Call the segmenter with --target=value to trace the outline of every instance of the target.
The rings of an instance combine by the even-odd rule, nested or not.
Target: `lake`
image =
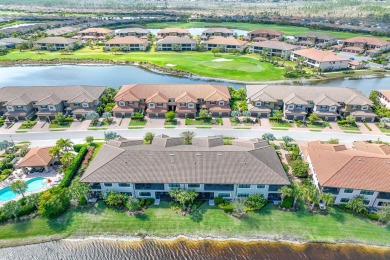
[[[139,83],[152,84],[199,84],[203,83],[224,84],[237,88],[243,87],[245,84],[231,83],[227,83],[222,80],[218,81],[192,78],[185,78],[168,75],[159,74],[136,66],[104,65],[60,65],[56,66],[0,67],[0,86],[30,86],[83,85],[93,85],[108,86],[117,88],[125,84],[135,84]],[[306,80],[293,84],[324,86],[333,86],[350,87],[358,89],[367,95],[374,89],[390,89],[390,77],[385,77],[381,78],[341,79],[311,83]]]
[[[63,240],[52,242],[9,248],[0,249],[0,259],[24,260],[25,259],[56,259],[60,260],[73,259],[84,260],[107,259],[129,259],[133,260],[156,259],[168,260],[189,259],[187,260],[208,259],[254,259],[259,260],[263,259],[284,260],[306,259],[327,260],[335,259],[368,260],[390,259],[390,248],[379,248],[362,246],[342,245],[333,245],[316,243],[302,244],[294,244],[278,242],[249,242],[202,240],[196,241],[183,239],[168,241],[147,240],[137,241],[113,240],[103,240],[93,239],[91,240]]]

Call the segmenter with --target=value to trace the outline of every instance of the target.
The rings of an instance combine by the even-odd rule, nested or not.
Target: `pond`
[[[125,84],[204,84],[226,84],[235,88],[239,88],[245,86],[244,84],[224,82],[223,80],[212,80],[192,78],[184,78],[175,76],[160,74],[135,66],[105,65],[60,65],[56,66],[50,66],[0,67],[0,86],[35,86],[78,85],[87,85],[108,86],[117,88]],[[325,86],[336,86],[356,88],[367,95],[374,89],[390,89],[390,77],[385,77],[381,78],[343,79],[332,80],[317,82],[310,82],[306,80],[290,84]]]

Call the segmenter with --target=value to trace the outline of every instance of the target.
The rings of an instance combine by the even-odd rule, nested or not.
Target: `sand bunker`
[[[218,59],[211,60],[214,62],[223,62],[232,61],[233,59],[218,58]]]
[[[171,67],[175,67],[177,65],[173,64],[166,64],[166,66]]]

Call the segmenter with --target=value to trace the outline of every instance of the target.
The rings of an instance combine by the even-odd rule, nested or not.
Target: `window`
[[[294,109],[294,105],[292,104],[293,105],[288,105],[288,110],[293,110]]]
[[[266,106],[269,106],[270,104],[270,102],[264,102],[265,107]]]
[[[151,197],[151,192],[139,192],[139,196],[142,197]]]
[[[125,106],[125,102],[121,101],[119,101],[119,106]]]
[[[194,108],[194,103],[188,103],[188,108]]]
[[[218,193],[218,197],[223,198],[230,198],[230,193]]]
[[[238,193],[237,196],[239,198],[246,198],[250,195],[247,193]]]
[[[48,106],[46,105],[41,105],[41,109],[48,109]]]
[[[234,185],[232,184],[205,184],[204,186],[204,190],[210,191],[210,190],[227,191],[234,191]]]
[[[144,99],[139,99],[141,100],[138,102],[143,103],[146,101]]]
[[[224,106],[224,101],[219,101],[218,105],[219,103],[219,106]]]
[[[364,105],[366,106],[362,106],[361,109],[362,110],[368,110],[368,106]]]
[[[264,189],[265,187],[266,186],[262,184],[258,184],[257,187],[257,189]]]
[[[353,105],[352,104],[351,109],[357,109],[357,105]]]
[[[90,189],[101,189],[101,184],[99,183],[92,183],[90,187],[92,188]]]
[[[329,111],[336,111],[337,107],[333,106],[331,107],[330,107]]]
[[[187,184],[188,188],[200,188],[200,184],[188,184],[188,186]]]
[[[14,111],[14,107],[12,106],[7,106],[7,110],[10,111]]]
[[[82,103],[82,107],[89,107],[89,104],[87,103]]]
[[[344,189],[344,193],[352,193],[353,191],[353,189]]]
[[[180,107],[185,107],[186,105],[186,103],[180,103]]]
[[[364,200],[364,204],[367,205],[370,203],[370,200]]]
[[[142,190],[164,190],[164,184],[154,183],[136,183],[135,185],[135,189]]]
[[[54,111],[56,110],[56,107],[53,105],[49,105],[48,108],[49,110]]]
[[[252,187],[251,186],[250,184],[240,184],[239,183],[238,188],[244,189],[248,189]]]
[[[360,193],[362,195],[373,195],[374,193],[374,191],[366,190],[361,190]]]
[[[118,186],[121,187],[130,187],[131,186],[130,183],[119,183]]]
[[[296,105],[297,110],[298,109],[302,109],[303,107],[303,105]]]
[[[261,106],[261,102],[257,102],[256,101],[255,106]]]
[[[74,103],[73,106],[75,107],[79,107],[80,105],[80,103]]]
[[[180,184],[176,183],[172,183],[167,186],[170,186],[168,187],[172,189],[173,188],[180,188]]]
[[[149,108],[155,108],[155,104],[153,103],[149,103]]]
[[[107,187],[112,187],[112,183],[104,183],[104,186]]]
[[[133,104],[133,101],[128,101],[128,104],[131,105]]]
[[[168,102],[175,102],[175,99],[173,98],[169,98]]]
[[[278,190],[284,185],[269,185],[269,191],[274,191],[278,192]]]
[[[216,101],[210,101],[210,105],[215,105],[216,103]]]
[[[345,203],[349,202],[349,199],[347,198],[341,198],[340,202]]]
[[[155,106],[159,107],[163,107],[164,106],[163,103],[157,103],[157,105]]]

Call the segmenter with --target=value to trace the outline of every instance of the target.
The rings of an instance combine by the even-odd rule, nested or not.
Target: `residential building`
[[[80,181],[84,183],[90,183],[91,191],[105,194],[112,190],[118,192],[125,193],[130,196],[140,198],[154,198],[164,200],[170,200],[169,191],[173,189],[194,190],[199,193],[198,199],[209,200],[219,197],[227,199],[242,198],[256,193],[261,194],[270,201],[277,202],[281,200],[279,190],[282,186],[291,184],[275,151],[266,141],[256,139],[246,140],[234,140],[232,145],[223,145],[223,137],[194,137],[191,145],[183,145],[183,137],[170,137],[165,135],[155,136],[151,145],[144,145],[142,140],[134,140],[130,141],[120,140],[110,141],[104,144],[86,170]]]
[[[71,34],[75,33],[80,30],[80,26],[67,26],[63,27],[46,30],[46,35],[51,36],[59,36],[67,34]]]
[[[365,53],[374,56],[383,52],[389,51],[390,49],[390,42],[388,41],[370,37],[354,37],[342,41],[343,46],[342,51],[347,52],[356,53],[360,54],[361,53]]]
[[[226,52],[233,50],[240,52],[244,51],[247,45],[247,42],[245,41],[240,40],[233,37],[228,37],[216,36],[210,38],[202,43],[202,45],[206,50],[210,50],[214,48],[219,48],[221,51]]]
[[[308,143],[306,159],[308,161],[312,176],[312,180],[315,186],[322,192],[330,193],[335,196],[335,200],[334,204],[345,204],[356,196],[364,196],[367,207],[375,207],[380,208],[386,203],[390,203],[390,158],[389,151],[390,147],[381,148],[382,145],[360,142],[356,145],[358,149],[347,149],[344,145],[323,143],[318,141]]]
[[[314,32],[310,32],[308,33],[307,33],[296,36],[296,41],[291,41],[292,44],[307,47],[312,47],[323,48],[337,44],[337,37],[327,34]]]
[[[323,51],[312,48],[310,49],[305,49],[293,51],[290,56],[291,60],[295,61],[300,58],[304,59],[303,60],[303,64],[309,67],[319,69],[322,71],[329,71],[334,70],[347,69],[349,65],[348,66],[349,59],[339,56],[330,51]]]
[[[388,108],[386,109],[390,109],[390,90],[378,90],[379,99],[380,103],[382,106]]]
[[[79,40],[75,39],[60,37],[46,37],[48,38],[41,39],[35,42],[35,46],[41,49],[42,50],[49,50],[53,51],[64,50],[73,50],[77,48],[81,44]]]
[[[132,36],[127,36],[125,37],[116,37],[110,40],[108,40],[105,44],[105,48],[106,50],[110,50],[113,48],[118,48],[122,51],[146,51],[149,45],[149,42],[147,38],[140,38]]]
[[[197,41],[187,36],[181,36],[183,37],[175,36],[168,36],[158,41],[157,42],[157,50],[160,51],[190,51],[195,50],[197,46]]]
[[[44,169],[46,172],[50,170],[51,166],[55,163],[56,159],[52,156],[51,156],[49,152],[52,147],[32,147],[28,152],[17,164],[18,169],[19,168],[33,168],[37,170],[40,169]]]
[[[108,36],[112,36],[116,33],[113,30],[104,28],[88,28],[86,29],[81,31],[74,37],[72,38],[76,38],[80,39],[85,42],[89,40],[90,40],[97,41],[95,40],[105,41],[108,34]]]
[[[230,29],[224,28],[209,28],[202,32],[202,37],[201,35],[202,40],[206,40],[210,38],[211,37],[217,36],[226,37],[233,37],[234,33],[234,31]]]
[[[292,51],[300,49],[300,47],[298,46],[292,45],[285,42],[276,41],[272,41],[266,40],[268,41],[252,42],[249,46],[249,52],[266,54],[270,56],[277,56],[286,58],[290,57]]]
[[[135,84],[131,85],[123,85],[115,97],[116,106],[112,109],[115,117],[130,116],[136,112],[147,112],[149,117],[164,117],[166,112],[171,111],[175,111],[179,117],[193,117],[198,113],[200,109],[207,109],[212,116],[229,116],[231,111],[229,99],[231,98],[227,87],[223,85],[205,84],[152,84]]]
[[[247,36],[251,39],[258,37],[261,37],[269,39],[278,38],[280,38],[283,34],[282,32],[271,29],[258,29],[256,30],[255,30],[248,32]]]
[[[142,28],[124,28],[126,29],[122,29],[116,32],[115,35],[121,37],[132,36],[142,38],[148,38],[149,34],[150,36],[150,31],[146,29]]]
[[[289,85],[246,85],[248,111],[255,117],[267,117],[271,115],[273,110],[283,110],[284,116],[287,120],[305,120],[310,113],[315,113],[322,119],[328,121],[335,121],[339,118],[351,115],[355,116],[357,121],[373,122],[376,116],[371,109],[372,101],[357,90],[352,88],[336,87],[295,86]]]
[[[26,42],[28,41],[20,38],[3,38],[1,39],[0,40],[0,46],[3,45],[7,48],[11,49],[16,47],[16,45]]]
[[[167,28],[160,30],[157,34],[157,38],[164,38],[170,36],[175,36],[179,37],[188,36],[189,38],[190,34],[189,31],[187,29],[179,28]]]
[[[17,119],[18,120],[22,120],[30,118],[35,115],[43,120],[47,118],[53,119],[58,112],[73,116],[76,118],[80,118],[84,116],[90,111],[95,111],[99,103],[100,97],[106,87],[90,86],[29,86],[27,87],[6,87],[0,88],[0,107],[2,107],[6,110],[4,114],[9,120]]]

